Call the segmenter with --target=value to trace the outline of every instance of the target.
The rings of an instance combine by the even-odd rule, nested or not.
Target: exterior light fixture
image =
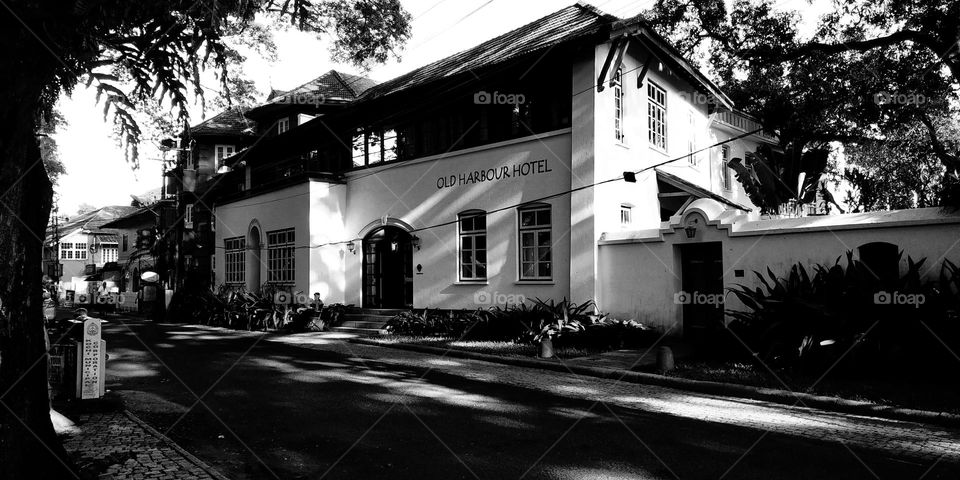
[[[684,230],[688,239],[692,239],[696,237],[697,227],[698,220],[694,219],[691,223],[684,227]]]
[[[347,249],[351,254],[355,254],[356,252],[356,247],[355,243],[351,241],[346,244]]]
[[[390,244],[391,251],[395,252],[399,249],[398,248],[399,245],[397,241],[392,241]]]
[[[414,248],[418,251],[420,251],[421,247],[421,238],[415,235],[411,237],[411,243]]]
[[[635,172],[628,171],[624,171],[626,172],[623,172],[623,178],[625,182],[632,183],[636,183],[636,176]]]

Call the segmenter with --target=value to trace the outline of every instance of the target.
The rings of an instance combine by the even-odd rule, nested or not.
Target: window
[[[647,86],[648,100],[648,127],[649,141],[652,146],[665,151],[667,149],[666,136],[666,91],[652,82],[648,82]]]
[[[60,243],[60,259],[73,259],[73,243]]]
[[[244,283],[245,279],[245,239],[242,237],[226,238],[224,242],[225,257],[224,264],[224,282],[229,285],[240,285]]]
[[[518,210],[519,216],[520,276],[520,280],[552,280],[551,233],[551,207],[547,205],[540,206],[525,207]]]
[[[84,242],[78,242],[73,244],[74,248],[73,259],[86,260],[87,256],[87,244]]]
[[[618,142],[625,142],[625,138],[623,126],[624,112],[624,97],[622,85],[622,68],[619,68],[616,73],[614,80],[614,85],[613,89],[614,95],[614,110],[615,116],[614,121],[615,137]]]
[[[268,248],[268,282],[280,284],[293,284],[295,271],[295,229],[276,230],[278,231],[267,232]]]
[[[184,228],[189,229],[193,229],[193,211],[194,205],[192,204],[185,205],[184,222]]]
[[[696,149],[696,124],[694,115],[692,112],[688,112],[688,126],[687,139],[688,161],[689,165],[698,166],[698,157],[693,153]]]
[[[235,145],[215,145],[215,157],[217,168],[221,166],[224,159],[232,156],[235,152]]]
[[[620,216],[621,224],[625,226],[632,224],[632,205],[626,204],[621,204],[620,212]]]
[[[459,273],[461,281],[472,281],[483,280],[487,279],[486,244],[486,213],[479,211],[464,212],[459,217]]]
[[[106,263],[115,262],[118,260],[118,245],[115,243],[101,243],[101,259],[102,263]]]
[[[289,118],[283,118],[279,119],[277,124],[278,130],[277,134],[281,134],[289,130],[290,126],[290,122]]]
[[[122,251],[125,251],[124,252],[128,251],[129,245],[129,239],[127,234],[123,234],[121,238],[122,246]]]
[[[720,156],[721,182],[723,190],[731,190],[732,186],[731,169],[728,165],[730,158],[730,151],[728,145],[722,145],[721,147]]]

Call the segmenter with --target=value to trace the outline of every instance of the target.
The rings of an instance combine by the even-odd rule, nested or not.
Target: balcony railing
[[[759,129],[763,126],[759,122],[743,114],[733,111],[723,111],[715,114],[715,118],[718,122],[729,126],[744,132],[751,132]],[[775,137],[765,131],[761,131],[756,135],[773,140]]]

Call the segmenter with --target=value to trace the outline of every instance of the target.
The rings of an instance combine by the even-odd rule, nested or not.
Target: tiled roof
[[[58,227],[61,235],[66,235],[78,229],[94,232],[98,232],[104,224],[137,211],[138,207],[126,206],[108,206],[76,216]],[[52,226],[48,226],[48,239],[52,239]]]
[[[541,18],[476,46],[417,69],[371,88],[361,98],[361,102],[377,98],[416,86],[496,64],[549,48],[568,41],[597,33],[614,22],[617,18],[603,13],[589,5],[578,3]]]
[[[374,80],[364,77],[331,70],[306,83],[288,91],[273,91],[265,104],[274,104],[295,103],[297,95],[312,95],[325,101],[340,103],[353,101],[376,84]]]
[[[255,133],[254,123],[244,116],[249,108],[237,106],[228,109],[190,128],[191,135],[251,135]]]

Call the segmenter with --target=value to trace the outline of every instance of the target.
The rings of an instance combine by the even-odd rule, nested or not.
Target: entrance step
[[[381,328],[365,328],[346,326],[339,326],[337,327],[332,327],[331,331],[343,333],[347,333],[365,336],[375,336],[384,335],[388,333],[387,331]]]

